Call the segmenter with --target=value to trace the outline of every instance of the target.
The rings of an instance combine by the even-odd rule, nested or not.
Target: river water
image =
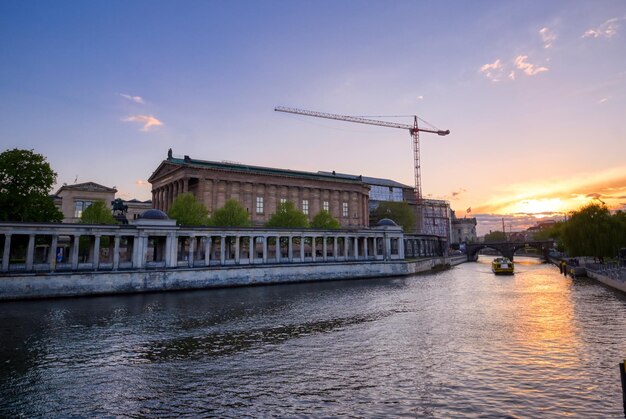
[[[392,279],[377,279],[124,296],[0,303],[0,417],[114,416],[119,417],[295,417],[416,417],[624,417],[618,364],[626,355],[626,297],[589,279],[565,279],[553,266],[518,257],[514,277],[493,276],[487,257],[476,263],[467,263],[439,273]]]

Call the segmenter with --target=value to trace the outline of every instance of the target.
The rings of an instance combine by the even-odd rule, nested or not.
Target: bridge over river
[[[513,260],[516,251],[525,248],[533,248],[539,250],[545,260],[548,260],[549,250],[553,247],[554,241],[552,240],[547,240],[543,241],[534,241],[512,242],[498,242],[476,243],[466,244],[466,251],[469,261],[475,261],[480,250],[487,248],[494,249],[511,260]]]

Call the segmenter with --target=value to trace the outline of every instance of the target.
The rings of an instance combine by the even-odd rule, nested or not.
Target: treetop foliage
[[[208,221],[208,225],[215,227],[246,227],[251,225],[250,216],[244,207],[236,200],[230,198],[223,207],[215,211]]]
[[[168,212],[169,217],[176,220],[178,225],[191,226],[209,225],[208,215],[208,211],[202,203],[197,201],[193,193],[187,192],[177,196]]]
[[[287,202],[279,204],[276,213],[272,215],[265,225],[269,227],[300,228],[304,228],[308,227],[308,220],[306,215],[301,211],[295,207],[294,203],[287,201]]]
[[[332,217],[328,211],[322,210],[317,214],[316,214],[311,223],[311,228],[320,229],[330,229],[334,230],[340,228],[340,224],[339,221]]]
[[[106,205],[106,203],[102,200],[98,200],[94,202],[88,208],[84,209],[81,215],[80,223],[85,224],[116,224],[116,221],[112,214],[110,209]]]
[[[490,232],[484,236],[484,242],[492,242],[490,243],[498,242],[502,242],[506,241],[506,235],[504,232],[500,231],[492,231],[494,232]]]
[[[53,202],[48,195],[56,180],[57,175],[52,169],[44,156],[36,153],[32,150],[15,149],[7,150],[0,154],[0,221],[51,222],[61,221],[63,217],[62,213],[55,207]]]
[[[388,218],[392,220],[397,224],[402,227],[405,233],[410,233],[416,230],[416,218],[413,211],[407,202],[380,202],[377,208],[371,212],[371,217],[374,224],[384,218]]]

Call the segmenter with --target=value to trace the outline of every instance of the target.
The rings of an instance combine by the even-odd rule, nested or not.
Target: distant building
[[[450,241],[451,245],[457,245],[463,243],[472,243],[478,241],[476,232],[477,218],[457,218],[454,211],[451,211],[451,235]]]
[[[126,217],[128,221],[137,220],[141,214],[148,210],[152,209],[152,201],[150,200],[144,201],[140,201],[136,199],[130,199],[132,200],[123,201],[126,206],[127,206],[127,210]]]
[[[370,187],[369,196],[369,208],[370,212],[374,211],[378,207],[381,202],[407,202],[414,212],[416,216],[416,225],[414,230],[406,233],[416,233],[434,235],[444,238],[450,243],[450,227],[451,213],[449,201],[424,199],[419,207],[416,202],[415,188],[410,186],[388,179],[346,174],[336,174],[333,172],[334,175],[350,179],[357,179],[362,181]],[[330,174],[330,172],[318,172],[324,174]],[[369,220],[371,225],[373,220]]]
[[[247,165],[236,163],[199,160],[186,156],[182,159],[174,157],[168,152],[168,158],[161,163],[148,180],[152,185],[152,203],[155,208],[164,211],[169,210],[175,198],[182,193],[191,192],[212,213],[223,206],[228,199],[235,199],[247,210],[254,225],[263,225],[275,212],[280,203],[289,201],[308,216],[309,220],[322,210],[327,210],[337,219],[342,227],[366,227],[369,223],[368,195],[369,187],[360,179],[350,179],[332,174],[325,174]]]
[[[117,189],[108,187],[92,182],[69,185],[63,185],[55,194],[52,198],[55,204],[63,214],[63,223],[75,223],[79,222],[83,211],[96,201],[101,200],[105,202],[110,209],[111,203],[115,196]]]

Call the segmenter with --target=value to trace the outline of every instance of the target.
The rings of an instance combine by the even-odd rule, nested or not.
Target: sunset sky
[[[449,137],[421,134],[422,189],[425,196],[449,200],[458,214],[478,217],[480,234],[506,226],[515,230],[534,224],[537,216],[557,216],[590,202],[602,201],[614,209],[626,207],[626,1],[219,1],[5,1],[0,1],[0,149],[28,148],[45,155],[58,175],[58,184],[91,181],[118,188],[121,198],[150,199],[150,186],[146,181],[172,147],[175,156],[312,171],[325,170],[388,178],[411,185],[413,181],[412,143],[407,131],[318,119],[273,112],[276,105],[411,123],[412,119],[378,117],[415,114],[440,129],[451,129]]]

